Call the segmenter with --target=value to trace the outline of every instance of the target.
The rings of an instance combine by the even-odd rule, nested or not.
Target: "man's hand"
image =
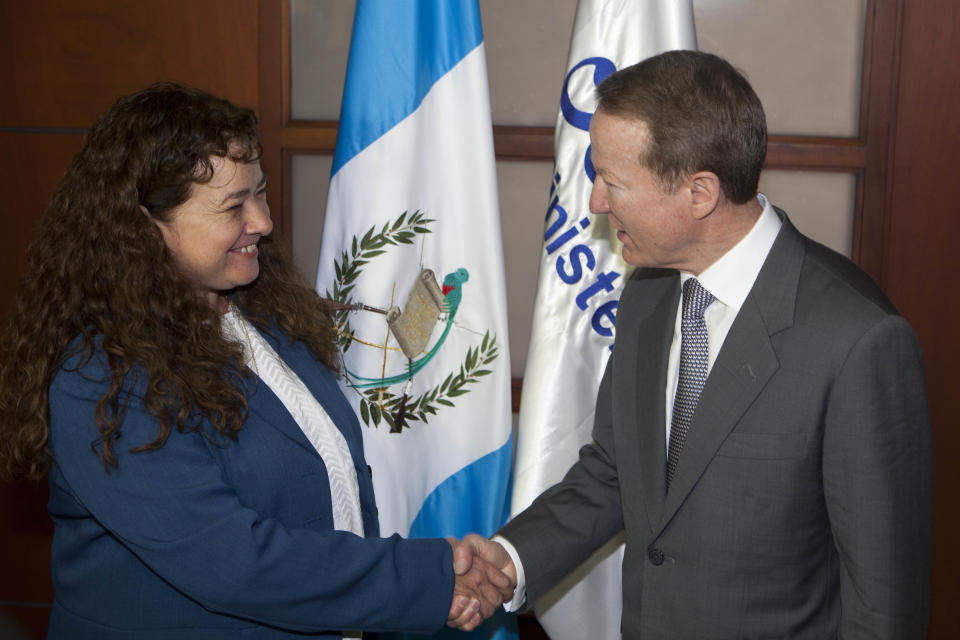
[[[466,556],[465,549],[467,549],[473,557],[479,557],[486,561],[491,567],[497,570],[490,580],[500,587],[503,601],[509,601],[512,597],[517,584],[517,571],[509,555],[501,545],[476,534],[468,534],[460,544],[460,549],[455,549],[454,562],[456,571],[458,556],[462,558]],[[507,583],[501,587],[502,582],[501,575],[507,578]]]
[[[466,631],[474,629],[493,613],[496,608],[511,598],[516,584],[516,572],[509,557],[499,544],[490,542],[478,535],[472,534],[460,542],[453,538],[447,538],[454,551],[453,557],[455,580],[454,594],[447,622],[449,626]]]

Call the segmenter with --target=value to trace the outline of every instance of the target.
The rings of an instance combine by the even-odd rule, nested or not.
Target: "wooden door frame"
[[[859,133],[856,138],[770,135],[765,168],[776,169],[853,173],[856,182],[852,258],[883,287],[886,281],[885,263],[890,196],[888,180],[900,44],[900,29],[904,0],[866,0],[859,122]],[[290,116],[290,17],[289,0],[260,0],[260,79],[259,112],[265,171],[282,188],[271,191],[271,208],[275,213],[277,229],[289,249],[292,244],[292,206],[291,161],[294,154],[333,155],[336,139],[337,121],[294,121]],[[494,146],[497,160],[553,161],[554,128],[550,127],[493,126]]]

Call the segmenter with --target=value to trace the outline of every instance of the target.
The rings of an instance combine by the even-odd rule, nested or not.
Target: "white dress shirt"
[[[761,214],[749,232],[731,249],[696,277],[703,288],[710,292],[716,299],[705,309],[704,316],[708,337],[708,376],[730,328],[752,287],[781,227],[781,221],[764,195],[758,193],[758,200],[763,209]],[[665,439],[667,450],[669,449],[672,416],[679,375],[679,361],[681,345],[681,330],[682,304],[678,304],[673,338],[669,354],[667,369],[667,384],[665,390]],[[695,276],[681,271],[679,287],[688,279]]]
[[[706,308],[704,315],[708,336],[708,376],[725,339],[742,305],[753,286],[781,227],[781,221],[765,196],[758,193],[757,198],[762,208],[761,214],[749,232],[732,248],[696,277],[702,286],[714,296],[715,300]],[[665,390],[665,441],[669,447],[672,413],[679,375],[678,366],[680,353],[682,304],[678,304],[674,332],[667,364],[667,384]],[[508,611],[517,611],[525,601],[525,575],[517,551],[510,542],[498,535],[492,539],[503,545],[517,569],[518,584],[512,600],[503,606]],[[682,288],[683,283],[693,274],[682,272],[678,286]]]

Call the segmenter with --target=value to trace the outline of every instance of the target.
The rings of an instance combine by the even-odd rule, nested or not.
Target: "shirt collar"
[[[782,222],[765,196],[759,192],[756,196],[763,211],[749,232],[733,247],[698,276],[701,285],[723,304],[739,311],[754,283],[779,232]],[[681,273],[681,284],[693,275],[686,273]]]

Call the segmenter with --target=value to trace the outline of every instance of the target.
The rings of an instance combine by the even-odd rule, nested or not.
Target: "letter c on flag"
[[[566,121],[575,127],[588,132],[592,113],[578,110],[573,104],[568,93],[570,79],[574,72],[586,65],[594,65],[593,81],[595,86],[616,70],[614,63],[607,58],[599,57],[591,57],[583,60],[573,67],[568,73],[564,82],[561,98],[561,110]]]

